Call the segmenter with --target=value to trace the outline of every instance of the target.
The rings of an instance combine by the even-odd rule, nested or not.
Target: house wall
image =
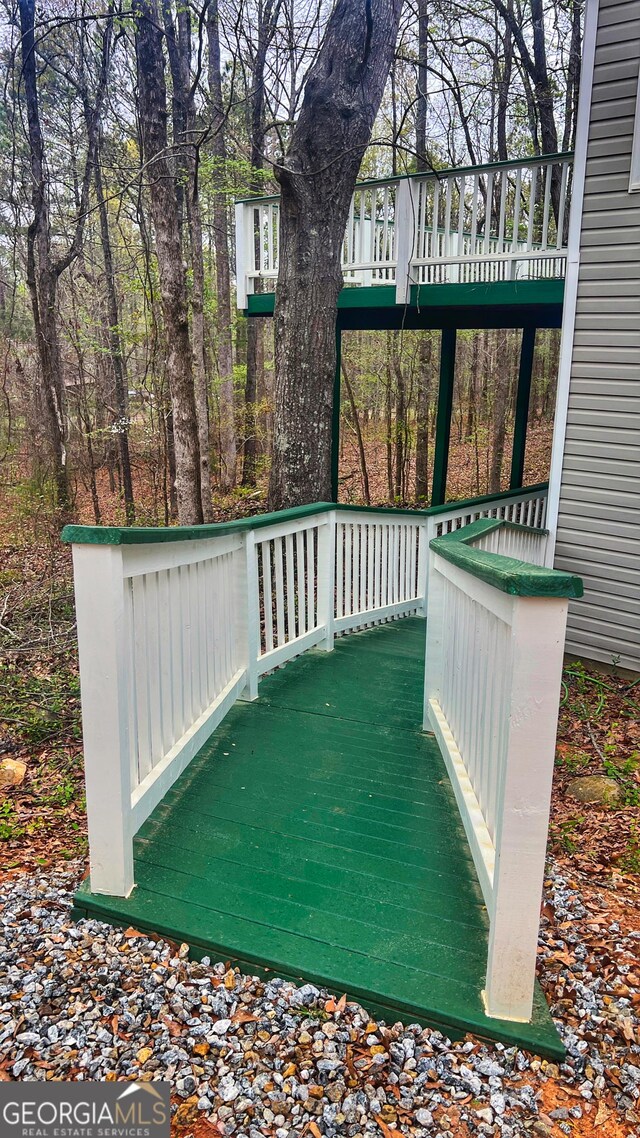
[[[628,193],[640,60],[640,0],[600,0],[597,28],[580,239],[578,280],[565,440],[557,518],[555,567],[581,574],[585,587],[585,598],[570,605],[566,650],[609,664],[640,670],[640,192]]]

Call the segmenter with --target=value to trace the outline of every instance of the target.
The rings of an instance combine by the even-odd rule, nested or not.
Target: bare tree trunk
[[[399,501],[403,499],[404,485],[404,476],[406,449],[406,387],[400,352],[400,334],[395,330],[391,335],[391,357],[395,382],[395,425],[394,434],[395,470],[394,497]]]
[[[45,148],[41,125],[37,83],[35,20],[35,0],[19,0],[21,41],[22,77],[27,116],[33,217],[27,232],[27,280],[33,315],[40,372],[42,405],[46,420],[46,436],[59,506],[65,511],[69,504],[69,485],[65,439],[63,367],[58,334],[56,305],[58,279],[79,253],[82,243],[92,170],[95,160],[99,124],[109,65],[112,23],[111,8],[103,28],[101,59],[94,107],[87,109],[87,146],[83,177],[78,199],[78,211],[71,241],[66,251],[54,261],[51,242]]]
[[[361,161],[380,104],[397,37],[401,0],[336,0],[319,53],[307,77],[302,108],[292,133],[290,148],[276,174],[281,186],[280,213],[280,257],[275,309],[275,392],[273,460],[270,485],[270,503],[273,509],[331,498],[332,410],[336,352],[336,308],[342,282],[341,250],[351,197]]]
[[[502,17],[517,49],[522,65],[530,80],[533,90],[540,128],[540,139],[543,153],[556,153],[558,149],[558,137],[555,119],[554,103],[555,93],[548,66],[545,30],[544,0],[529,0],[532,20],[532,52],[530,52],[522,28],[520,14],[514,11],[513,0],[493,0],[494,5]],[[551,195],[555,218],[559,223],[560,174],[558,166],[554,166],[552,172]]]
[[[418,24],[418,54],[416,96],[416,170],[421,171],[429,169],[431,163],[427,155],[426,134],[427,110],[427,94],[428,72],[427,68],[428,54],[428,0],[418,0],[417,10]]]
[[[250,143],[250,157],[252,172],[251,192],[260,194],[261,188],[258,172],[264,167],[264,140],[265,136],[264,109],[265,94],[264,75],[267,52],[275,31],[281,0],[266,0],[259,8],[256,51],[251,75],[252,91],[248,106],[247,125]],[[257,432],[256,407],[264,360],[264,325],[262,319],[249,319],[247,330],[247,357],[244,399],[244,411],[245,415],[242,482],[243,486],[254,486],[256,482],[256,473],[259,450]],[[261,283],[258,279],[255,284],[256,291],[261,291]]]
[[[198,437],[203,521],[210,523],[213,519],[210,459],[209,387],[204,324],[204,266],[201,217],[198,186],[199,149],[196,145],[196,113],[190,71],[191,49],[191,34],[190,13],[187,5],[177,4],[177,18],[175,24],[170,0],[163,0],[163,17],[173,85],[173,123],[174,145],[177,149],[177,175],[176,188],[179,222],[183,202],[186,208],[186,216],[189,239],[189,253],[192,271],[190,297],[194,392]]]
[[[504,34],[502,68],[496,59],[497,115],[497,157],[499,161],[508,161],[507,129],[507,113],[509,106],[510,87],[512,74],[513,52],[513,41],[510,27],[506,25]],[[512,6],[512,0],[508,0],[510,11]]]
[[[132,524],[135,520],[135,511],[129,447],[129,440],[127,410],[127,383],[125,363],[120,334],[120,322],[113,259],[106,204],[104,195],[100,162],[100,152],[98,148],[94,172],[94,182],[98,207],[107,299],[107,306],[109,349],[114,378],[114,385],[117,413],[117,441],[127,524]]]
[[[168,503],[170,515],[172,519],[178,518],[178,508],[176,466],[176,458],[175,441],[173,425],[173,411],[169,408],[163,414],[165,444],[166,454],[166,467],[169,473],[169,494]],[[168,524],[167,510],[165,506],[165,524]]]
[[[498,493],[501,488],[501,476],[505,447],[509,389],[510,389],[507,330],[500,329],[495,332],[497,343],[494,385],[492,424],[493,430],[489,476],[489,493]]]
[[[213,211],[213,231],[216,269],[217,335],[217,366],[219,382],[220,431],[220,482],[223,490],[228,491],[236,485],[237,450],[233,372],[233,328],[231,314],[231,297],[227,207],[224,192],[214,194]],[[207,13],[208,61],[208,75],[212,130],[211,151],[216,161],[215,181],[220,185],[224,185],[226,152],[222,90],[218,13],[218,1],[212,0]]]
[[[386,376],[385,399],[385,423],[386,429],[385,438],[387,484],[388,498],[392,501],[394,490],[393,467],[393,454],[392,435],[393,429],[392,410],[393,400],[392,396],[393,386],[393,374],[391,362],[391,332],[386,333]]]
[[[213,521],[214,517],[212,498],[210,452],[209,382],[205,334],[204,303],[204,268],[202,252],[202,232],[200,206],[194,179],[188,190],[187,199],[187,214],[190,239],[192,270],[191,300],[195,406],[197,423],[200,460],[201,490],[203,519],[205,523]]]
[[[203,522],[200,459],[188,317],[186,278],[182,255],[179,218],[174,175],[167,155],[166,92],[161,27],[156,9],[146,0],[134,0],[138,94],[143,153],[150,185],[151,211],[156,237],[156,246],[167,347],[167,370],[172,404],[176,467],[176,485],[179,519],[182,524],[198,524]]]
[[[469,371],[469,380],[467,412],[465,434],[467,440],[471,439],[477,427],[478,370],[479,368],[479,337],[477,331],[473,336],[471,365]]]
[[[571,11],[571,34],[568,65],[567,70],[567,82],[565,100],[565,118],[562,145],[563,152],[575,147],[575,135],[581,71],[581,22],[583,6],[580,0],[573,0]]]
[[[352,386],[346,368],[343,355],[341,358],[341,370],[350,404],[357,442],[363,485],[363,492],[366,505],[370,505],[370,491],[366,455],[361,427],[360,420]]]
[[[418,381],[416,415],[416,464],[415,491],[417,500],[426,500],[428,496],[429,417],[429,408],[432,372],[432,346],[431,333],[423,331],[420,339]]]

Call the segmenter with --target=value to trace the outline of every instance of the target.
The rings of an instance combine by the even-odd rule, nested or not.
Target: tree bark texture
[[[163,16],[172,82],[173,141],[176,152],[176,195],[179,221],[184,235],[183,213],[186,213],[188,243],[183,239],[183,249],[188,253],[191,265],[190,311],[195,405],[199,444],[202,509],[204,523],[213,521],[210,458],[209,390],[204,321],[204,266],[201,217],[198,184],[199,153],[196,144],[196,110],[190,72],[191,48],[191,26],[189,8],[178,3],[175,22],[170,0],[163,0]]]
[[[233,370],[233,328],[231,310],[231,293],[228,224],[228,213],[224,189],[214,194],[213,211],[213,234],[215,253],[216,285],[216,358],[219,387],[220,438],[220,483],[223,490],[227,491],[235,487],[237,471],[237,450]],[[218,6],[217,0],[212,0],[207,12],[208,64],[208,76],[211,117],[211,152],[216,161],[215,180],[220,186],[224,186],[226,157],[225,120],[222,91]]]
[[[350,405],[353,424],[357,442],[362,479],[364,501],[367,506],[371,504],[370,491],[366,454],[358,409],[349,376],[345,364],[343,355],[341,361],[341,371]]]
[[[510,390],[511,386],[508,334],[505,329],[500,329],[495,332],[496,340],[495,366],[494,373],[494,396],[492,416],[492,430],[493,434],[490,459],[489,480],[489,493],[498,493],[501,489],[501,479],[506,440],[506,432]]]
[[[301,111],[294,128],[288,152],[276,172],[281,187],[279,268],[275,307],[275,395],[273,457],[269,495],[271,508],[277,509],[318,500],[331,500],[331,439],[333,390],[336,361],[336,308],[342,282],[341,250],[351,197],[364,151],[368,142],[393,57],[402,0],[336,0],[320,51],[307,79]]]
[[[110,13],[103,29],[101,58],[94,103],[91,108],[86,101],[87,145],[83,176],[77,197],[78,210],[71,241],[63,254],[55,260],[52,253],[48,197],[49,193],[44,137],[42,131],[38,93],[35,23],[35,0],[19,0],[22,71],[29,146],[33,218],[27,230],[27,281],[34,320],[41,387],[41,403],[46,422],[45,429],[58,504],[64,512],[69,504],[69,485],[65,439],[63,366],[58,333],[56,304],[58,279],[81,251],[91,177],[95,159],[100,118],[107,78],[110,55],[112,18]]]
[[[250,147],[250,161],[252,169],[251,192],[259,195],[262,191],[259,173],[264,165],[265,123],[265,70],[267,53],[275,33],[282,0],[266,0],[258,8],[258,23],[255,55],[251,72],[252,87],[251,96],[247,104],[247,129]],[[247,330],[247,355],[244,406],[245,419],[244,430],[242,482],[243,486],[255,486],[259,451],[256,406],[259,400],[259,388],[264,377],[264,326],[262,320],[249,319]],[[259,279],[253,284],[256,292],[262,291],[262,283]]]
[[[418,0],[417,12],[418,22],[418,55],[417,68],[415,132],[416,136],[416,171],[428,170],[430,163],[427,153],[426,130],[428,98],[427,94],[428,72],[427,68],[428,58],[428,0]]]
[[[120,333],[120,320],[113,259],[106,203],[104,193],[100,160],[100,152],[98,148],[94,173],[94,180],[98,209],[106,288],[109,351],[114,378],[114,386],[117,416],[117,440],[127,524],[134,524],[135,512],[129,445],[129,438],[127,414],[127,382],[125,362]]]
[[[136,51],[139,110],[145,167],[150,189],[151,211],[155,231],[162,306],[167,346],[167,371],[171,397],[176,466],[176,486],[179,519],[182,524],[198,524],[203,522],[200,458],[189,327],[186,278],[183,260],[175,179],[168,152],[166,90],[161,26],[157,10],[146,0],[134,0]]]
[[[429,447],[429,411],[432,377],[432,333],[423,330],[421,337],[419,351],[419,362],[416,411],[416,456],[415,485],[416,499],[421,500],[426,500],[429,492],[428,471]]]

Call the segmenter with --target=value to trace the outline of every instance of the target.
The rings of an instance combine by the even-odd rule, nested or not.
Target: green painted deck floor
[[[156,932],[192,946],[193,953],[236,962],[246,971],[269,969],[288,978],[313,980],[356,999],[379,1017],[436,1025],[455,1037],[467,1030],[557,1056],[563,1052],[541,991],[537,991],[534,1021],[526,1025],[487,1019],[481,1001],[487,950],[488,920],[451,789],[435,740],[420,731],[425,633],[423,620],[411,618],[339,639],[332,654],[313,650],[262,681],[257,702],[237,704],[136,836],[135,887],[129,899],[93,895],[85,883],[77,896],[75,913]]]

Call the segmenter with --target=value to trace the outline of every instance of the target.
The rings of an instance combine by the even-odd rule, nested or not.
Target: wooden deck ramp
[[[333,653],[310,651],[262,680],[259,700],[235,705],[135,838],[135,888],[127,899],[91,893],[86,882],[77,894],[75,913],[155,932],[191,946],[193,954],[238,963],[246,972],[270,970],[289,979],[315,981],[358,1001],[378,1017],[435,1025],[455,1038],[468,1031],[558,1058],[564,1053],[541,991],[537,990],[532,1023],[514,1023],[485,1017],[481,996],[487,961],[488,920],[451,787],[436,742],[421,731],[425,634],[423,619],[409,618],[338,639]]]

